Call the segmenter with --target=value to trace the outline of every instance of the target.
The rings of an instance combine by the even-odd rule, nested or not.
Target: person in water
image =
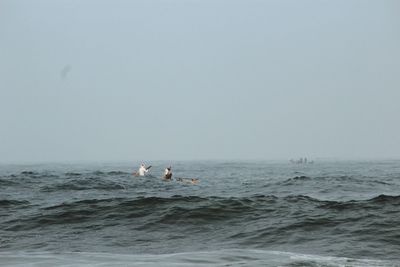
[[[198,183],[198,179],[196,178],[176,178],[176,181],[190,184],[196,184]]]
[[[138,176],[145,176],[147,172],[148,172],[151,167],[152,166],[150,166],[146,168],[144,163],[141,163],[141,164],[138,171],[133,173],[133,175]]]
[[[169,167],[167,167],[164,172],[163,179],[171,179],[172,177],[172,175],[171,166]]]

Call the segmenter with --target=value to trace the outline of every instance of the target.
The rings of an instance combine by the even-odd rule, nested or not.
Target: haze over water
[[[398,122],[400,91],[400,52],[400,27],[399,5],[397,1],[308,1],[112,1],[39,1],[1,0],[0,5],[0,162],[97,161],[219,159],[289,159],[293,157],[304,157],[380,159],[400,158],[400,127]]]

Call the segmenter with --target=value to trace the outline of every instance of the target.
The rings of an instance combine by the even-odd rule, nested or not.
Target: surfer
[[[164,172],[163,179],[171,179],[172,177],[172,175],[171,166],[170,166],[166,168]]]
[[[146,168],[144,163],[141,163],[141,164],[138,171],[133,173],[133,175],[138,176],[145,176],[147,172],[148,172],[151,167],[152,166],[150,166]]]

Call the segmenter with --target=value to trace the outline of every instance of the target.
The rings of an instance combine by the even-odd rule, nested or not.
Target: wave
[[[22,171],[19,175],[15,175],[14,173],[14,177],[21,177],[38,178],[55,178],[59,177],[59,176],[50,172],[46,171],[41,172],[31,171]]]
[[[291,185],[301,182],[299,183],[306,181],[312,180],[312,178],[307,176],[301,175],[302,176],[297,176],[290,178],[287,179],[281,182],[278,182],[279,185]]]
[[[130,175],[130,173],[129,172],[119,171],[103,171],[81,172],[67,172],[63,174],[61,173],[56,174],[52,172],[46,171],[39,172],[37,171],[22,171],[22,172],[11,174],[6,177],[11,178],[27,178],[25,177],[36,178],[46,177],[48,178],[55,177],[59,178],[64,176],[67,177],[91,176],[107,176],[126,175]]]
[[[369,200],[370,202],[377,203],[386,203],[396,205],[400,205],[400,195],[395,196],[382,194]]]
[[[170,197],[127,197],[79,200],[62,203],[45,207],[37,207],[27,212],[22,212],[20,216],[6,215],[7,209],[0,209],[0,226],[5,236],[16,238],[28,234],[34,236],[38,235],[43,236],[35,245],[43,247],[59,238],[69,243],[73,235],[72,250],[81,240],[78,236],[82,235],[89,240],[101,243],[98,247],[105,250],[126,251],[133,247],[149,252],[164,251],[173,251],[175,246],[183,249],[187,243],[193,244],[193,240],[210,248],[217,249],[230,244],[239,247],[258,249],[273,247],[308,247],[317,252],[324,239],[324,251],[335,251],[336,255],[348,256],[359,255],[373,256],[379,258],[396,258],[398,247],[398,220],[400,213],[398,206],[400,196],[381,195],[364,201],[349,201],[343,202],[325,201],[303,195],[284,197],[279,197],[272,195],[256,195],[248,197],[207,197],[174,195]],[[1,204],[15,210],[22,203],[5,202]],[[12,245],[15,239],[0,244],[0,249]],[[349,243],[364,243],[363,247],[348,248]],[[385,246],[385,250],[376,250],[376,245]],[[286,266],[319,266],[321,265],[299,265]],[[205,246],[190,245],[200,248]],[[338,251],[338,247],[345,248]]]
[[[39,191],[46,192],[66,191],[73,190],[116,190],[125,189],[125,186],[116,182],[98,178],[91,177],[75,179],[68,181],[42,187]]]
[[[362,184],[366,183],[369,184],[392,185],[394,184],[385,181],[374,179],[376,178],[370,177],[347,176],[346,175],[336,176],[319,176],[313,177],[302,175],[298,176],[296,176],[285,180],[280,182],[278,182],[278,184],[283,185],[297,185],[297,184],[311,181],[312,182],[341,182]]]
[[[2,252],[0,255],[8,264],[8,266],[42,265],[46,261],[46,265],[57,266],[102,266],[106,265],[131,266],[186,266],[190,267],[217,266],[257,266],[270,267],[274,266],[299,267],[338,267],[342,266],[355,267],[390,267],[399,266],[398,261],[362,259],[339,257],[325,256],[287,252],[262,250],[248,249],[219,249],[210,251],[198,251],[167,254],[125,254],[90,252],[66,252],[62,253],[38,252]]]
[[[17,182],[12,180],[6,179],[1,179],[0,177],[0,186],[14,186],[20,184]]]
[[[400,204],[400,196],[392,196],[382,195],[363,201],[351,201],[341,202],[320,200],[303,195],[283,197],[257,195],[250,197],[232,197],[228,198],[216,197],[181,196],[178,195],[166,198],[158,197],[118,198],[95,199],[76,201],[43,208],[40,212],[23,220],[11,221],[9,225],[18,225],[18,228],[9,228],[9,230],[19,229],[21,225],[31,228],[52,224],[81,223],[88,221],[115,221],[122,222],[146,217],[145,221],[137,229],[143,229],[153,225],[163,224],[180,223],[195,225],[230,220],[244,220],[249,222],[264,219],[269,216],[282,217],[294,216],[296,218],[303,216],[309,216],[295,227],[300,228],[311,227],[317,225],[323,226],[334,225],[337,218],[335,216],[341,217],[345,212],[349,213],[368,210],[368,214],[379,213],[386,207]],[[7,202],[0,202],[1,205],[10,205],[24,204],[28,202]],[[328,216],[318,217],[320,213]]]
[[[23,171],[19,174],[24,175],[40,175],[40,173],[32,171]]]
[[[307,176],[301,175],[303,176],[296,176],[287,180],[288,181],[302,181],[311,180],[312,178]]]
[[[69,177],[73,177],[82,176],[82,173],[68,172],[64,174],[66,175],[65,176]]]
[[[21,200],[23,201],[15,200],[11,200],[4,199],[0,200],[0,207],[3,208],[7,208],[19,206],[31,204],[30,203],[29,201]]]
[[[110,176],[119,175],[128,175],[131,173],[120,171],[110,171],[106,172],[100,171],[96,171],[89,173],[85,173],[85,175],[86,175],[90,174],[98,176],[107,176],[112,175]]]
[[[130,173],[121,171],[110,171],[105,173],[108,175],[130,175]]]
[[[21,171],[23,172],[0,177],[0,186],[5,186],[16,187],[21,186],[25,187],[31,184],[44,184],[39,191],[46,192],[52,192],[66,190],[109,190],[125,189],[127,188],[123,185],[111,180],[119,176],[130,176],[130,173],[121,171],[112,171],[104,172],[100,171],[88,172],[69,172],[56,174],[45,171],[41,172],[31,171]]]

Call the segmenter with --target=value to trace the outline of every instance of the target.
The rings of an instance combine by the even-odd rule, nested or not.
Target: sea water
[[[363,266],[400,266],[400,161],[316,161],[312,164],[295,164],[277,161],[195,161],[165,162],[146,162],[152,166],[147,177],[136,177],[131,174],[137,169],[139,162],[121,163],[0,165],[0,266]],[[163,169],[172,164],[173,177],[198,178],[197,184],[161,180]]]

